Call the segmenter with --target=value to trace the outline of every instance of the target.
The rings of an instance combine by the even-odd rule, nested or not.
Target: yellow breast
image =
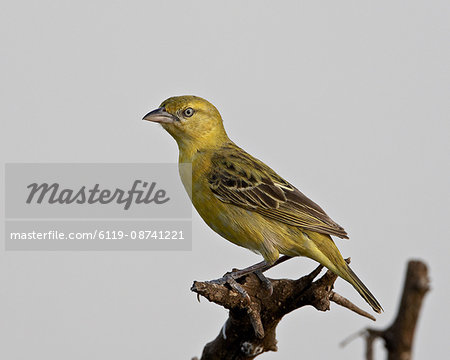
[[[266,260],[273,262],[278,258],[278,252],[276,244],[278,240],[278,229],[274,228],[275,223],[252,211],[241,208],[237,206],[222,202],[214,194],[209,187],[208,177],[211,167],[211,156],[204,152],[192,154],[189,156],[184,152],[180,152],[179,163],[179,171],[183,184],[191,199],[194,206],[199,214],[209,227],[221,236],[237,245],[244,247],[262,254]],[[186,163],[191,164],[191,168]]]

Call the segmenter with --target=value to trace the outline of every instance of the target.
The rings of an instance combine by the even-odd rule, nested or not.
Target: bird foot
[[[240,275],[233,271],[232,272],[228,272],[221,278],[214,280],[206,281],[206,283],[214,284],[219,285],[223,285],[227,284],[233,289],[238,292],[238,294],[242,297],[245,302],[250,303],[250,297],[247,292],[236,280],[237,279],[243,276],[244,275],[238,276]]]
[[[273,292],[273,287],[271,281],[263,275],[263,272],[287,260],[292,259],[288,255],[283,255],[274,263],[270,265],[263,261],[242,270],[234,269],[230,272],[227,272],[222,278],[214,280],[207,281],[207,283],[219,285],[223,285],[227,284],[233,289],[237,291],[246,301],[250,301],[250,298],[247,292],[243,288],[236,280],[241,278],[249,274],[254,273],[258,278],[261,282],[264,288],[269,294],[270,297]]]
[[[268,292],[270,297],[273,292],[273,287],[271,282],[268,278],[264,276],[262,270],[254,270],[250,272],[245,272],[241,270],[233,269],[233,271],[226,273],[222,278],[214,280],[208,281],[206,282],[209,283],[219,285],[223,285],[227,284],[233,289],[240,294],[240,295],[246,302],[250,303],[250,297],[247,292],[236,280],[241,278],[251,273],[254,273],[263,285],[264,290]]]

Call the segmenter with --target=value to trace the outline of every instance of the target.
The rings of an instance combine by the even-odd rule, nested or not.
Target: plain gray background
[[[386,327],[395,315],[407,260],[418,257],[429,263],[433,289],[426,298],[415,342],[415,358],[443,358],[449,354],[448,334],[449,219],[449,46],[450,3],[446,1],[226,1],[41,1],[3,1],[0,7],[1,64],[1,153],[3,162],[168,162],[177,160],[177,145],[159,126],[141,121],[141,117],[170,95],[195,94],[211,100],[221,112],[231,138],[273,168],[318,203],[349,232],[350,241],[336,240],[344,256],[351,256],[354,269],[386,308],[375,324],[334,305],[327,314],[306,308],[285,317],[278,329],[279,352],[262,355],[263,359],[311,358],[360,359],[363,355],[363,340],[356,340],[342,350],[337,343],[365,326]],[[189,289],[193,280],[214,279],[233,267],[245,267],[261,258],[218,237],[195,213],[193,252],[3,252],[0,256],[0,358],[7,359],[187,359],[201,354],[202,346],[216,336],[227,315],[225,310],[204,300],[199,304]],[[307,273],[316,265],[311,260],[297,258],[268,273],[273,277],[295,277]],[[368,306],[349,285],[338,279],[335,289],[368,310]],[[377,359],[385,358],[379,344]]]

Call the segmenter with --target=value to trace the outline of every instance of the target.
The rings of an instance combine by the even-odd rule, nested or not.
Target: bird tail
[[[342,277],[345,279],[354,287],[363,298],[372,308],[375,312],[380,313],[384,310],[375,297],[370,291],[352,270],[347,264],[346,269],[347,277]]]
[[[304,239],[308,239],[307,246],[303,248],[307,251],[299,255],[305,255],[317,261],[351,284],[368,304],[372,307],[375,312],[379,313],[383,310],[381,306],[374,296],[351,269],[343,258],[331,237],[330,236],[312,232],[302,231],[306,235]]]

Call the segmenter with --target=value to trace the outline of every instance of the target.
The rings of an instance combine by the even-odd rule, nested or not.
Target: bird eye
[[[186,117],[190,117],[194,114],[194,110],[191,108],[186,108],[183,112],[184,116]]]

